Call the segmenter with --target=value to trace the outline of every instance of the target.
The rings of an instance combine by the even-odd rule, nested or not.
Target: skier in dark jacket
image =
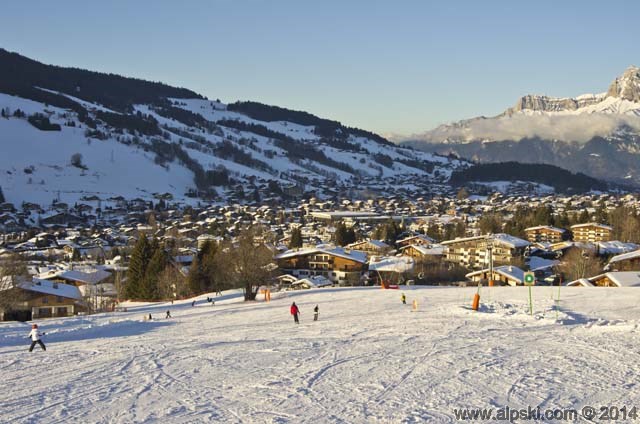
[[[292,316],[293,314],[294,320],[295,324],[299,324],[299,320],[298,316],[300,313],[298,306],[293,302],[290,308],[290,312]]]
[[[46,334],[47,333],[41,333],[39,332],[37,324],[33,324],[31,332],[29,334],[28,338],[31,338],[32,342],[28,352],[32,352],[36,344],[39,344],[43,351],[46,351],[46,347],[40,338],[42,336]]]
[[[314,308],[314,321],[317,321],[318,319],[319,311],[319,307],[317,304]]]
[[[167,310],[166,313],[166,319],[171,318],[172,318],[170,311],[171,310]]]

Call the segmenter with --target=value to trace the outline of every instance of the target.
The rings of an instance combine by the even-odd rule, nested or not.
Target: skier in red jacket
[[[293,315],[295,323],[299,325],[299,321],[298,316],[300,312],[298,306],[293,302],[290,308],[290,312],[292,316]]]

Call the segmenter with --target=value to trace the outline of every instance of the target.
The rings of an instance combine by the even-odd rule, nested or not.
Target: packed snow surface
[[[558,287],[533,287],[534,314],[529,316],[527,288],[482,288],[482,308],[476,313],[469,308],[476,289],[405,287],[398,291],[375,288],[307,290],[273,297],[271,302],[242,302],[238,293],[226,292],[211,306],[202,296],[192,308],[191,301],[155,304],[129,304],[127,312],[40,321],[48,351],[27,352],[29,324],[0,322],[0,369],[4,389],[0,391],[0,422],[23,423],[95,422],[100,423],[162,422],[167,423],[219,422],[232,423],[357,423],[454,422],[453,408],[515,407],[568,408],[640,405],[638,323],[640,316],[637,288],[561,288],[560,311],[555,310]],[[288,310],[293,300],[301,307],[301,325],[295,325]],[[312,308],[319,304],[320,320],[312,321]],[[400,301],[401,292],[407,295],[407,306]],[[417,300],[418,311],[412,311],[413,300]],[[163,318],[169,308],[174,318]],[[142,319],[151,312],[153,321]]]

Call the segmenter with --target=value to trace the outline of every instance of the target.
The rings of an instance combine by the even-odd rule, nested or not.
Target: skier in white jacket
[[[41,333],[39,332],[37,324],[33,324],[31,332],[29,334],[28,338],[31,338],[32,342],[28,352],[32,352],[36,344],[40,345],[43,351],[46,351],[46,347],[40,338],[42,336],[46,334],[47,333]]]

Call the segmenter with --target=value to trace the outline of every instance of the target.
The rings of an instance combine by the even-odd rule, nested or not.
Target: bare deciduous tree
[[[24,291],[17,288],[20,282],[26,278],[28,274],[25,262],[20,256],[14,255],[0,261],[0,311],[8,312],[14,310],[20,306],[20,304],[26,300],[26,295]]]
[[[583,278],[588,278],[597,275],[601,273],[603,265],[601,261],[595,254],[596,253],[586,250],[572,249],[564,256],[561,263],[558,268],[564,277],[565,281],[572,281]]]
[[[169,264],[158,276],[158,285],[159,297],[162,299],[175,299],[184,297],[188,295],[188,289],[185,276],[181,274],[174,264]]]
[[[264,245],[265,231],[262,227],[251,227],[241,232],[235,243],[225,243],[217,255],[217,266],[223,281],[233,287],[244,289],[244,300],[254,300],[261,285],[266,285],[273,274],[274,267],[273,260],[273,253]]]

